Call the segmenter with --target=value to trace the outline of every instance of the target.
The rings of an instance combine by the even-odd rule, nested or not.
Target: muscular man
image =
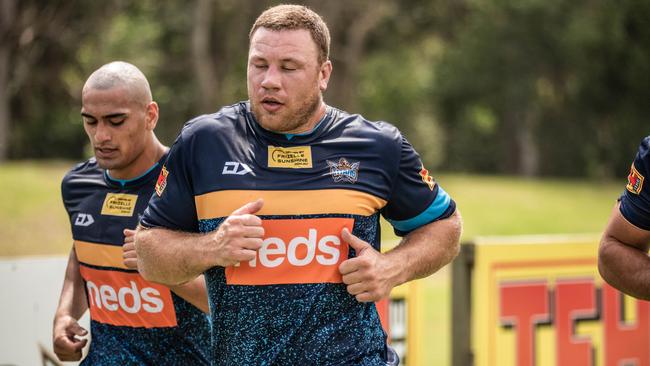
[[[386,122],[375,123],[324,104],[322,93],[327,87],[332,67],[329,57],[329,31],[320,16],[303,6],[285,5],[270,8],[258,17],[251,30],[248,63],[248,101],[226,107],[214,114],[202,116],[187,123],[172,148],[160,178],[162,188],[152,197],[135,238],[139,269],[146,279],[177,285],[205,272],[212,317],[212,360],[213,364],[251,365],[387,365],[387,347],[374,302],[387,296],[394,286],[432,274],[452,260],[457,253],[461,222],[453,201],[424,168],[417,153],[396,128]],[[380,253],[380,213],[389,221],[403,240],[393,251]]]
[[[646,179],[650,170],[650,136],[643,139],[635,159],[631,166],[626,189],[611,214],[608,224],[601,240],[598,259],[599,270],[602,276],[609,284],[623,292],[640,299],[650,300],[650,259],[648,252],[650,241],[650,187]]]
[[[97,365],[151,365],[208,364],[209,324],[204,313],[163,286],[146,281],[138,274],[128,249],[131,235],[128,229],[135,228],[153,191],[168,149],[157,140],[154,130],[158,120],[158,106],[152,99],[150,88],[145,76],[133,64],[114,62],[101,67],[88,78],[82,92],[81,116],[96,157],[78,165],[65,176],[62,183],[63,202],[70,217],[74,246],[70,254],[59,305],[54,319],[53,334],[54,351],[61,361],[79,360],[87,340],[80,338],[88,333],[78,324],[78,320],[89,308],[92,339],[88,354],[81,364]],[[199,277],[191,283],[174,287],[175,291],[206,311],[207,307],[203,279]],[[127,235],[126,253],[121,249]]]

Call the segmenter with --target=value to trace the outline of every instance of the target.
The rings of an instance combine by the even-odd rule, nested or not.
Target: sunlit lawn
[[[0,164],[0,256],[46,255],[67,253],[71,247],[71,236],[69,232],[69,223],[61,201],[60,188],[60,182],[65,172],[74,165],[68,162],[26,162],[22,163]]]

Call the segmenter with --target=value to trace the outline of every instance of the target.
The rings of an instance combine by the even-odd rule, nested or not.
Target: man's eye
[[[286,71],[295,71],[296,69],[295,67],[285,66],[283,66],[282,69]]]
[[[258,69],[267,69],[268,67],[268,65],[262,64],[254,64],[254,67]]]
[[[126,117],[115,117],[113,118],[109,118],[108,120],[112,125],[116,126],[120,125],[125,122]]]
[[[84,124],[91,125],[95,125],[97,122],[97,120],[90,118],[84,118],[86,117],[82,118]]]

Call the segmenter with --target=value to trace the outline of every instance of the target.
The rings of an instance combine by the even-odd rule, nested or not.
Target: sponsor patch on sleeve
[[[167,181],[167,177],[169,173],[164,165],[163,166],[155,186],[155,190],[156,194],[160,197],[165,189],[166,187]]]
[[[639,195],[642,190],[644,179],[643,175],[640,174],[635,168],[634,164],[632,164],[630,170],[628,177],[628,182],[625,188],[630,192],[634,194]]]
[[[423,164],[419,173],[421,177],[423,182],[428,185],[429,188],[432,192],[435,187],[436,183],[434,179],[430,176],[428,170],[424,168]]]

